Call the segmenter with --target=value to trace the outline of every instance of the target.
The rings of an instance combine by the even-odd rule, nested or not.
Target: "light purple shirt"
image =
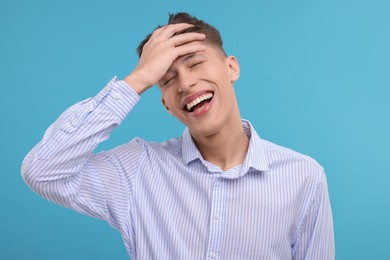
[[[249,149],[243,163],[225,171],[202,158],[187,128],[182,136],[162,143],[150,142],[137,138],[112,150],[93,153],[98,144],[108,138],[113,128],[117,127],[141,98],[129,87],[115,76],[97,96],[78,103],[66,110],[48,129],[43,138],[25,158],[22,167],[23,178],[32,189],[46,199],[88,215],[105,220],[120,232],[129,255],[134,259],[282,259],[334,259],[334,239],[332,217],[325,174],[322,167],[311,158],[261,139],[248,121],[242,121],[244,131],[250,139]]]

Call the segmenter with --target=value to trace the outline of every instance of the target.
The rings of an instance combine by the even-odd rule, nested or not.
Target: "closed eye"
[[[190,67],[192,68],[197,66],[203,63],[203,61],[199,61],[201,62],[197,62],[191,65]]]
[[[165,82],[163,85],[163,88],[165,86],[175,78],[177,76],[174,76],[172,77],[166,81]]]
[[[192,68],[203,63],[203,61],[201,61],[196,63],[192,65],[191,64],[191,68]]]

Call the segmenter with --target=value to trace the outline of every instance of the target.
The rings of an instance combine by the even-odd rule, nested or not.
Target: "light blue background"
[[[128,259],[119,234],[102,221],[93,219],[45,201],[29,190],[20,177],[20,167],[23,157],[41,138],[45,130],[63,110],[78,101],[94,95],[115,75],[122,78],[133,69],[137,61],[135,47],[157,24],[165,24],[168,12],[187,11],[209,22],[219,28],[224,38],[226,51],[238,57],[242,72],[236,90],[243,117],[250,120],[263,138],[310,155],[320,162],[326,169],[334,219],[337,259],[389,259],[390,207],[390,162],[389,158],[390,134],[390,0],[329,0],[203,1],[91,1],[72,0],[2,1],[0,5],[0,27],[1,141],[0,200],[1,210],[0,233],[0,259]],[[108,149],[125,142],[137,135],[152,141],[161,141],[181,134],[183,126],[168,115],[161,105],[159,91],[155,88],[143,95],[141,101],[125,121],[99,149]]]

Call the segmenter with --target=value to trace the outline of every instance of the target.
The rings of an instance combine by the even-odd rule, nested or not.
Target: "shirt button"
[[[218,255],[214,252],[211,252],[210,255],[211,258],[214,258]]]
[[[77,119],[73,119],[71,122],[71,124],[72,126],[76,126],[78,123]]]
[[[121,94],[119,93],[115,93],[115,97],[118,101],[121,97]]]
[[[216,213],[215,212],[214,217],[217,221],[220,217],[220,214]]]

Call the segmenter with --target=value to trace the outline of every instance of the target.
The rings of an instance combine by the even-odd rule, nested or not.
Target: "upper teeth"
[[[205,100],[209,99],[214,95],[211,93],[206,93],[198,97],[194,100],[187,104],[186,107],[189,111],[190,110],[196,105]]]

